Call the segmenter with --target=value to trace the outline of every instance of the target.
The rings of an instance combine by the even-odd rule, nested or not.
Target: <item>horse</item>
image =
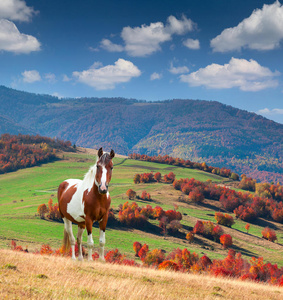
[[[82,247],[82,236],[86,227],[88,237],[87,241],[88,251],[88,260],[92,260],[92,250],[94,243],[92,236],[92,226],[95,221],[99,221],[99,259],[104,261],[105,232],[108,219],[108,214],[111,202],[111,200],[108,189],[108,186],[111,180],[113,165],[112,159],[114,158],[115,153],[112,149],[110,153],[103,153],[103,149],[101,147],[98,151],[98,156],[96,162],[85,175],[83,180],[75,179],[69,179],[64,181],[59,185],[57,194],[60,214],[64,222],[64,231],[63,248],[66,252],[69,251],[71,244],[72,255],[72,259],[76,261],[75,250],[75,239],[72,230],[72,222],[78,225],[77,242],[79,251],[78,260],[83,260]]]

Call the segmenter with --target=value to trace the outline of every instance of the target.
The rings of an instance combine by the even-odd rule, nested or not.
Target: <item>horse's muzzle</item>
[[[102,189],[102,185],[99,185],[98,190],[100,194],[106,194],[108,191],[108,185],[105,186],[107,187]]]

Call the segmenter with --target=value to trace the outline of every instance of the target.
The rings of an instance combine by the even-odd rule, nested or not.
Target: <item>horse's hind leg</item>
[[[75,251],[75,240],[72,229],[72,222],[66,218],[63,218],[64,222],[65,228],[69,236],[70,244],[71,244],[72,254],[72,259],[75,260],[76,260]]]
[[[105,239],[105,232],[108,219],[108,212],[104,215],[103,219],[99,222],[100,233],[99,240],[99,258],[101,261],[105,261],[104,254]]]
[[[77,240],[78,246],[79,251],[78,260],[82,261],[83,260],[82,247],[82,236],[85,228],[78,226]]]

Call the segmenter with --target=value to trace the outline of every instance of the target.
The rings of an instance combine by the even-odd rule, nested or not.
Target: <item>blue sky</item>
[[[166,1],[92,0],[60,0],[39,1],[35,0],[1,0],[0,5],[0,84],[20,90],[63,97],[123,97],[147,100],[182,99],[191,99],[214,100],[239,108],[258,113],[283,124],[283,7],[279,1],[241,0]]]

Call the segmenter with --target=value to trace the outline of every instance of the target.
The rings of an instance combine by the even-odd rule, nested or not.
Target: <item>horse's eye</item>
[[[97,169],[100,169],[100,167],[101,166],[97,165]]]

